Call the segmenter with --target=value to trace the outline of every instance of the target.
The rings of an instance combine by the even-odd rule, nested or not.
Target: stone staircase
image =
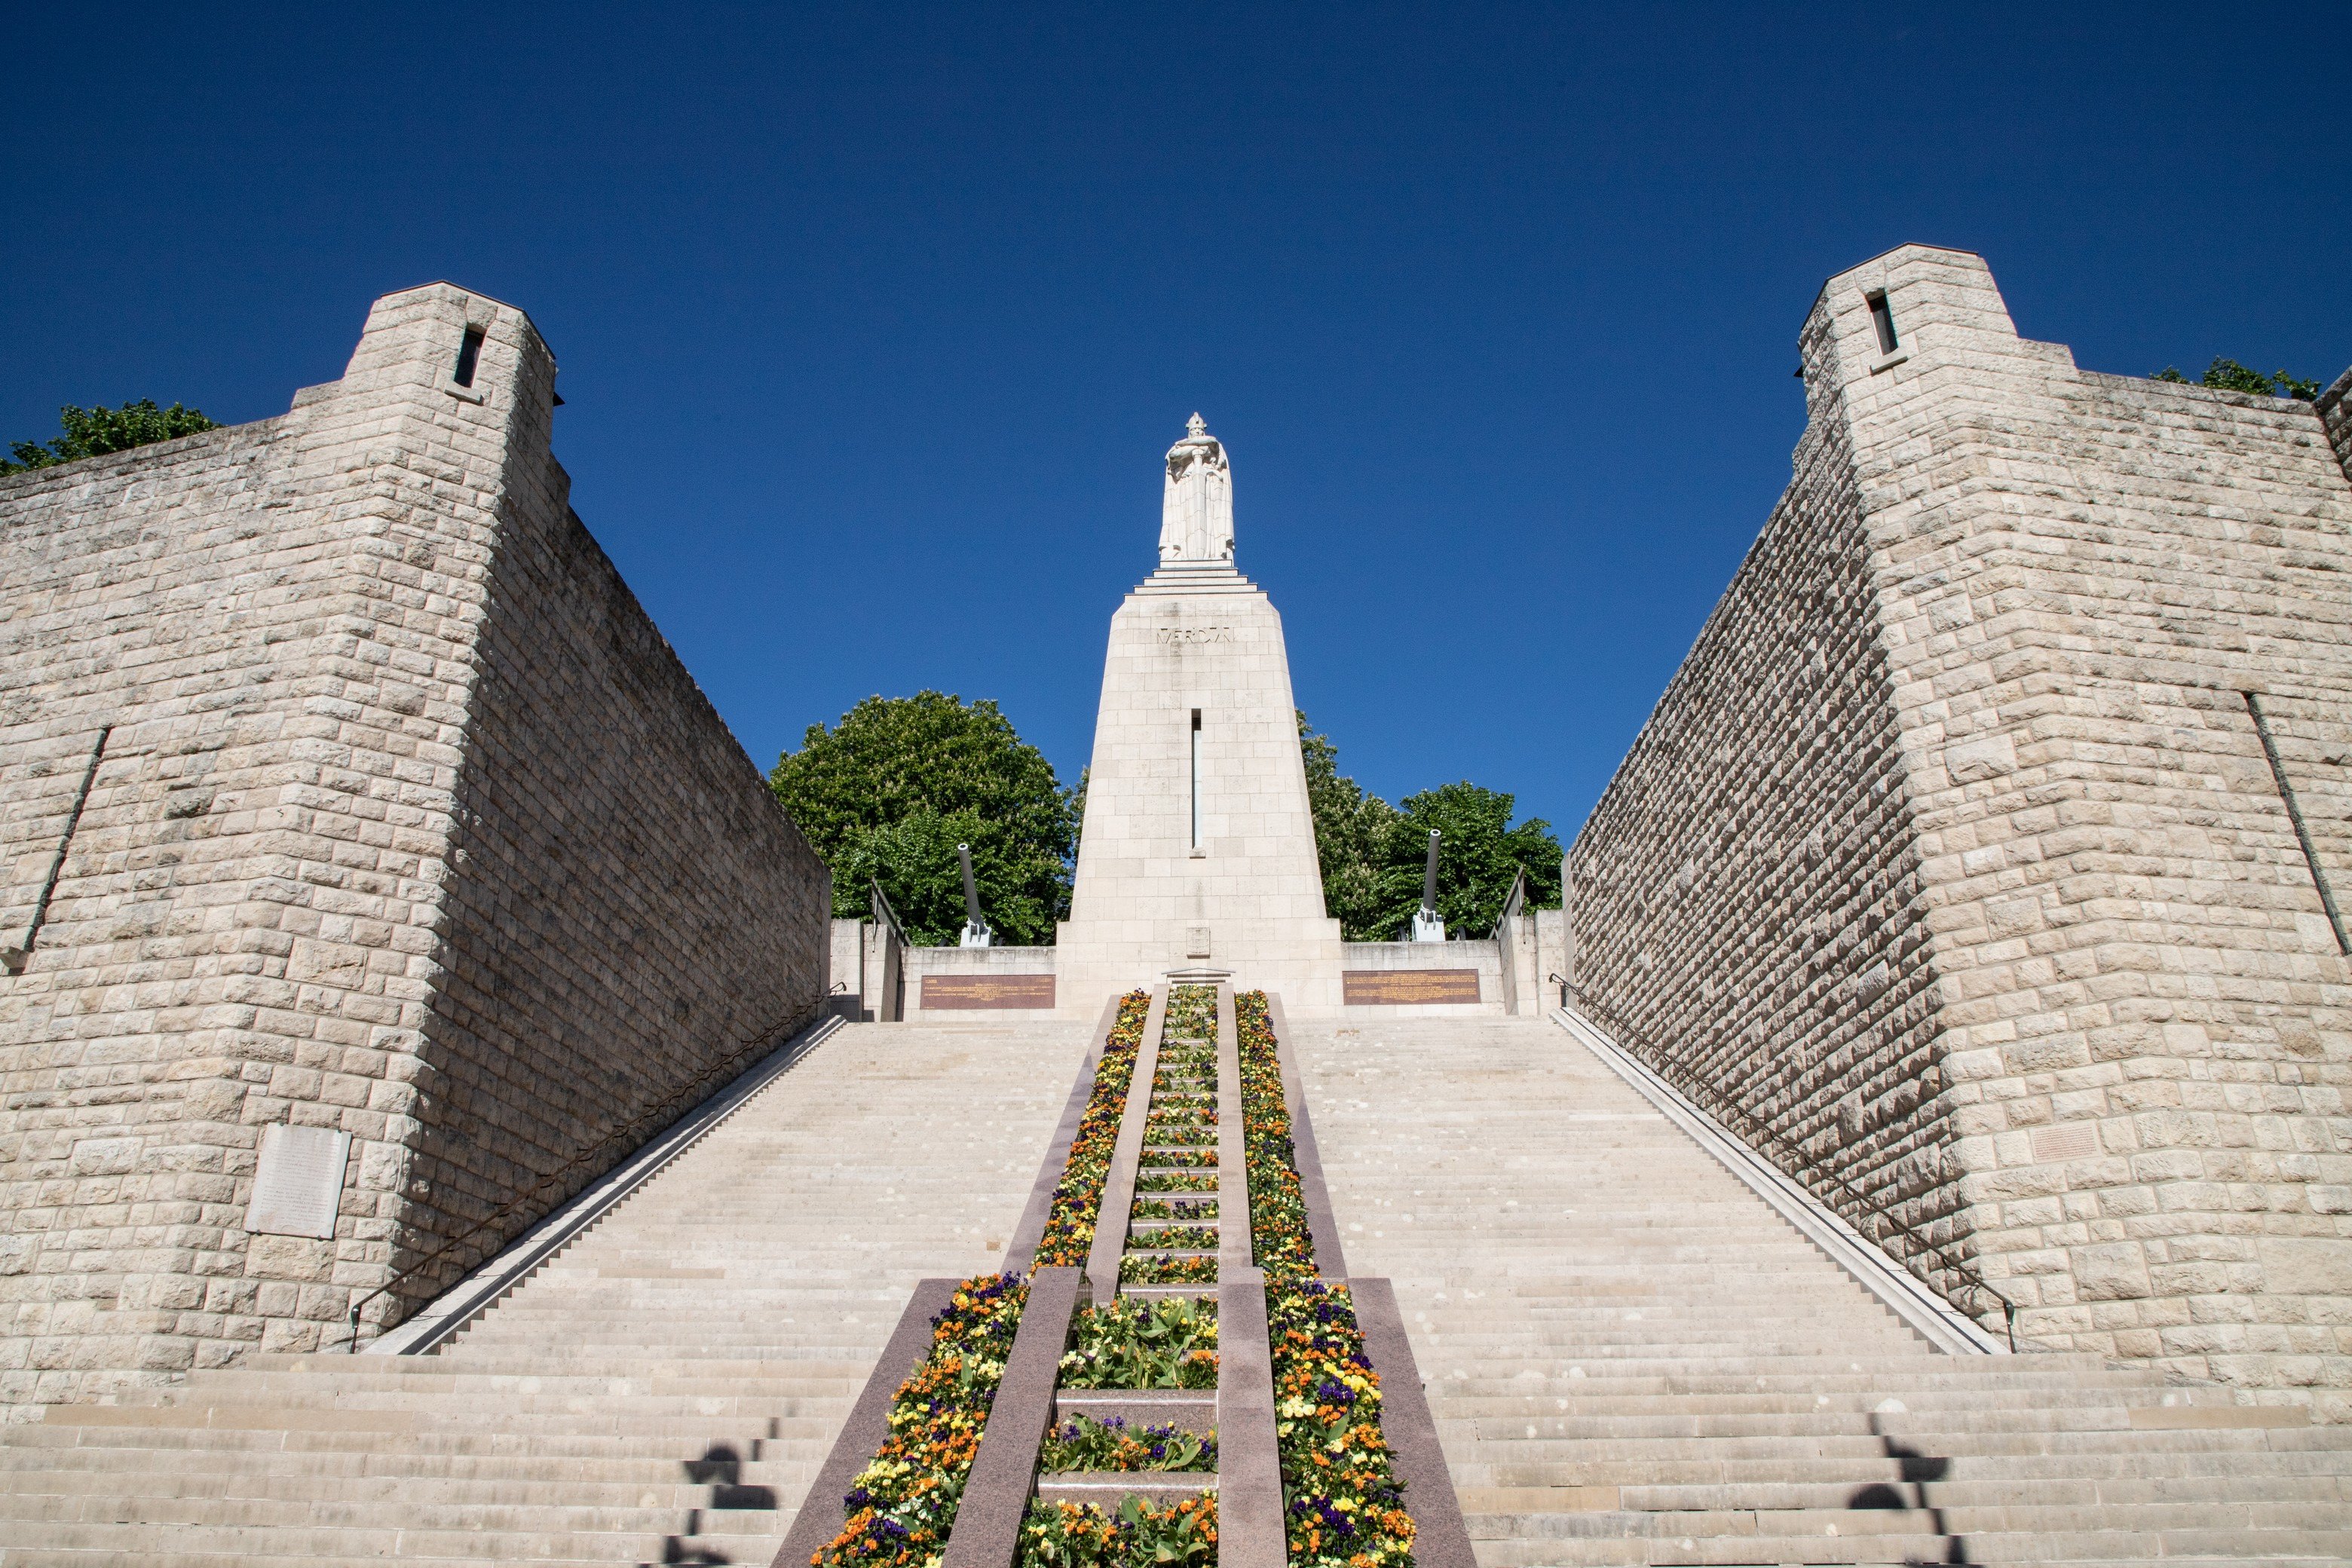
[[[40,1421],[0,1429],[0,1565],[138,1562],[144,1568],[362,1561],[768,1563],[919,1278],[972,1275],[999,1262],[1086,1048],[1084,1024],[851,1026],[825,1042],[509,1296],[439,1355],[262,1356],[108,1405],[50,1408]]]
[[[2179,1385],[2079,1354],[1954,1357],[1935,1352],[1569,1036],[1540,1020],[1496,1019],[1292,1026],[1350,1271],[1392,1276],[1481,1563],[1488,1568],[1560,1563],[2341,1562],[2352,1558],[2352,1428],[2311,1426],[2301,1405],[2242,1403],[2231,1389]]]

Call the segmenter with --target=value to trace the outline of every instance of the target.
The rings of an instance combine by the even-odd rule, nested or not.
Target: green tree
[[[925,944],[952,942],[965,921],[956,844],[970,844],[984,914],[1002,942],[1046,944],[1066,906],[1076,819],[1071,794],[1062,790],[1046,758],[1022,740],[993,702],[925,690],[908,699],[869,698],[844,715],[835,726],[811,725],[800,751],[783,753],[770,778],[775,794],[835,875],[835,913],[848,919],[866,913],[868,879],[877,879],[911,938]]]
[[[1528,907],[1558,907],[1560,898],[1560,845],[1547,821],[1537,817],[1511,826],[1516,798],[1465,781],[1406,797],[1386,829],[1372,899],[1374,940],[1392,940],[1407,931],[1420,905],[1429,831],[1441,832],[1437,909],[1452,935],[1483,939],[1497,921],[1516,873],[1526,872]]]
[[[14,462],[0,459],[0,475],[23,472],[221,427],[199,411],[175,404],[161,409],[150,399],[111,409],[101,406],[86,409],[68,405],[59,410],[63,435],[43,445],[32,440],[13,444]]]
[[[1325,734],[1313,731],[1302,710],[1297,715],[1328,915],[1339,921],[1347,940],[1374,940],[1391,933],[1373,930],[1380,917],[1374,892],[1388,830],[1397,813],[1384,799],[1361,788],[1352,778],[1337,773],[1337,747]]]
[[[2200,384],[2207,387],[2255,395],[2285,396],[2306,402],[2315,400],[2322,389],[2318,382],[2293,376],[2283,369],[2267,376],[2235,361],[2217,356],[2200,378]],[[2189,379],[2176,367],[2169,366],[2155,374],[2151,379],[2186,384]]]

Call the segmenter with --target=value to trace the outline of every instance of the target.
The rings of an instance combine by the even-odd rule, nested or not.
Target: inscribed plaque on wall
[[[1053,974],[973,975],[929,974],[921,978],[919,1008],[928,1010],[1052,1009],[1055,1004],[1055,978]]]
[[[1405,970],[1351,970],[1343,972],[1343,1002],[1349,1005],[1475,1004],[1481,1000],[1478,973],[1475,968]]]
[[[248,1232],[329,1238],[333,1237],[351,1139],[344,1131],[278,1123],[263,1129],[254,1190],[243,1227]]]

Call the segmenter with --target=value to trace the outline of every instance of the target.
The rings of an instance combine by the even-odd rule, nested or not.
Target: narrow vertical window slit
[[[1881,291],[1868,295],[1867,300],[1877,338],[1879,351],[1882,354],[1892,353],[1898,348],[1899,342],[1886,295]]]
[[[453,375],[454,382],[460,386],[470,387],[474,382],[480,350],[485,338],[485,329],[469,326],[465,330]]]

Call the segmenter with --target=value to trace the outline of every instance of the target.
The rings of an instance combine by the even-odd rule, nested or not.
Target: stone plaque
[[[328,1238],[333,1237],[351,1141],[346,1131],[279,1123],[263,1129],[255,1186],[243,1227],[249,1232]]]
[[[1473,968],[1402,970],[1343,970],[1343,1002],[1349,1005],[1475,1004],[1481,1001],[1478,972]]]
[[[1055,977],[1051,974],[931,974],[921,977],[919,1007],[924,1010],[1052,1009],[1055,1004]]]
[[[1186,956],[1190,959],[1206,959],[1212,956],[1210,942],[1210,928],[1204,925],[1186,927]]]

